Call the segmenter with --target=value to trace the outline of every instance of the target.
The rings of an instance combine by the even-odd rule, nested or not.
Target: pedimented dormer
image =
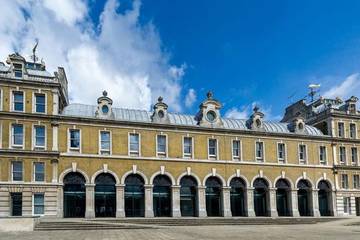
[[[95,113],[95,116],[99,118],[108,119],[114,119],[114,114],[112,110],[112,106],[113,102],[108,96],[107,98],[107,92],[105,91],[103,91],[103,96],[99,97],[97,101],[98,103],[97,109]]]
[[[350,114],[356,114],[357,112],[357,108],[356,104],[358,100],[358,98],[354,96],[352,96],[347,100],[345,102],[345,108],[347,113]]]
[[[263,121],[264,115],[263,113],[259,111],[259,107],[255,106],[253,110],[253,113],[250,117],[247,122],[247,127],[252,130],[256,130],[260,131],[264,129]]]
[[[14,53],[9,55],[6,61],[6,63],[10,65],[10,70],[15,78],[22,78],[24,74],[25,70],[25,65],[26,61],[24,57],[23,57],[18,53]]]
[[[300,134],[303,134],[305,130],[305,125],[304,118],[300,117],[296,117],[289,125],[289,130],[292,132]]]
[[[207,99],[198,107],[200,108],[198,113],[196,114],[195,119],[197,121],[197,125],[201,126],[210,127],[222,127],[223,123],[221,119],[220,110],[222,106],[220,102],[213,98],[213,96],[212,92],[208,92],[207,95]]]
[[[159,123],[170,123],[170,122],[167,110],[168,109],[168,105],[167,104],[163,102],[163,98],[160,96],[159,95],[158,102],[154,105],[153,110],[154,110],[152,116],[151,115],[152,122]]]

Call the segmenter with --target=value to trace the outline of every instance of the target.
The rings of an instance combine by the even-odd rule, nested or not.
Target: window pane
[[[157,151],[161,153],[165,153],[166,151],[166,136],[162,135],[158,135],[157,138]]]
[[[184,153],[187,154],[192,154],[192,138],[188,137],[185,137],[184,140]]]
[[[12,171],[13,181],[22,181],[23,177],[23,163],[19,161],[14,161],[16,162],[12,162]]]
[[[35,146],[37,146],[44,147],[45,145],[45,127],[43,126],[36,126],[35,129]]]
[[[110,132],[101,132],[101,150],[110,150]]]
[[[14,92],[13,95],[14,105],[13,107],[15,111],[21,111],[25,110],[23,108],[23,92]]]
[[[23,145],[23,125],[19,124],[14,124],[13,127],[13,144],[18,145]]]
[[[34,194],[34,213],[35,215],[44,214],[44,194]]]
[[[73,148],[79,148],[80,146],[80,131],[78,130],[70,130],[70,147]]]
[[[139,135],[137,134],[130,134],[130,151],[134,152],[138,152],[139,150]]]
[[[234,142],[233,140],[233,156],[235,157],[239,157],[240,155],[240,141],[235,140]]]
[[[209,155],[216,156],[216,150],[217,150],[216,148],[216,143],[217,145],[216,140],[217,139],[209,139]]]
[[[39,163],[34,163],[35,179],[35,181],[44,181],[44,163],[37,162]]]
[[[44,113],[45,111],[45,95],[43,94],[36,94],[35,97],[36,104],[35,108],[36,112],[40,113]]]

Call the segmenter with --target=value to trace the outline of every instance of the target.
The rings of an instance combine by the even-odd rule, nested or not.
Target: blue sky
[[[257,103],[270,119],[280,119],[287,105],[306,96],[309,83],[321,83],[321,93],[330,97],[338,96],[345,98],[360,92],[358,73],[360,68],[360,5],[360,1],[301,1],[229,0],[225,1],[155,0],[144,0],[136,2],[139,6],[139,12],[134,19],[123,17],[135,10],[133,1],[127,0],[114,1],[112,14],[121,17],[112,26],[114,31],[106,34],[102,17],[107,16],[104,7],[111,5],[105,1],[85,1],[84,5],[86,9],[80,17],[65,12],[58,19],[74,18],[71,27],[75,29],[89,27],[93,33],[89,34],[92,42],[85,45],[94,46],[101,56],[107,49],[115,49],[114,54],[122,55],[126,49],[130,49],[124,56],[133,56],[135,64],[117,73],[122,80],[140,75],[133,68],[141,68],[140,73],[149,73],[149,91],[141,92],[141,80],[139,86],[139,91],[133,94],[153,101],[162,92],[157,90],[163,82],[151,79],[163,79],[168,88],[160,90],[171,93],[165,99],[169,98],[171,110],[194,114],[208,90],[212,90],[216,98],[224,104],[222,114],[231,117],[244,117],[250,113],[253,105]],[[147,99],[134,103],[119,98],[120,105],[132,107],[144,106],[149,108]],[[67,53],[64,63],[70,65],[71,53],[78,52],[65,45]],[[151,64],[145,63],[136,64],[138,56],[152,59]],[[165,68],[174,70],[175,75],[168,81]],[[117,38],[117,42],[98,42],[110,36]],[[131,44],[126,48],[119,48],[110,44],[121,45],[130,39]],[[70,69],[70,73],[76,81],[83,76]],[[87,97],[76,99],[76,88],[72,91],[74,100],[88,101]],[[154,61],[159,71],[153,72]],[[31,13],[36,11],[30,7],[26,10]],[[125,27],[127,32],[114,29]],[[52,7],[45,4],[44,11]],[[84,54],[74,59],[84,59]],[[143,49],[146,54],[137,54]],[[79,40],[79,46],[83,45],[83,40]],[[134,44],[138,46],[130,53]],[[129,25],[125,25],[130,21],[134,21]],[[175,89],[169,85],[176,85]]]

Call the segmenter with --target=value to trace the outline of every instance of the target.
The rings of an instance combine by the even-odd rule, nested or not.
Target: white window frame
[[[235,137],[237,138],[231,140],[231,148],[232,160],[235,161],[242,161],[242,142],[239,138]],[[234,156],[234,142],[239,142],[239,156]]]
[[[351,154],[351,164],[357,166],[359,163],[359,152],[358,150],[359,148],[355,146],[353,146],[350,148]],[[356,149],[356,157],[355,162],[353,162],[353,149]]]
[[[340,165],[347,165],[347,151],[345,146],[339,146],[339,153],[338,158],[339,156],[339,161]],[[345,157],[344,161],[341,161],[341,154],[342,156],[341,152],[341,148],[342,149],[346,150],[344,151],[345,155],[344,157]]]
[[[298,161],[300,165],[307,165],[308,163],[308,149],[307,144],[303,143],[299,143],[301,144],[298,144],[298,160],[300,161]],[[305,150],[304,155],[305,153],[305,158],[303,159],[302,160],[300,156],[301,151],[300,150],[301,146],[305,146]]]
[[[21,160],[12,160],[11,163],[11,175],[10,173],[11,177],[11,182],[24,182],[24,162]],[[13,169],[14,171],[14,165],[13,163],[16,162],[21,162],[22,164],[22,180],[14,180]]]
[[[68,128],[67,132],[68,152],[76,152],[81,153],[82,149],[82,132],[80,128],[76,128],[75,126],[72,128]],[[79,132],[79,147],[75,148],[76,147],[71,147],[71,141],[70,136],[71,138],[70,131],[73,130],[78,130]]]
[[[351,215],[351,198],[348,196],[344,196],[343,199],[344,210],[344,214],[349,215]]]
[[[357,174],[353,174],[353,180],[352,178],[353,184],[353,189],[360,189],[360,175],[356,173]],[[356,183],[355,178],[355,176],[358,176],[358,180],[356,188],[355,186],[355,181]]]
[[[328,151],[326,146],[324,145],[320,145],[319,148],[319,165],[328,165]],[[325,160],[324,158],[323,162],[322,164],[321,155],[321,148],[325,148]]]
[[[163,133],[158,133],[160,134],[156,134],[155,138],[156,146],[156,156],[159,157],[166,157],[164,158],[168,157],[168,135]],[[165,138],[165,144],[166,144],[165,148],[165,152],[159,152],[158,149],[158,136],[164,136]]]
[[[99,130],[98,147],[99,145],[98,150],[98,154],[101,155],[112,155],[112,132],[109,130],[103,129],[105,130]],[[102,149],[102,146],[101,141],[102,143],[101,134],[104,132],[109,133],[109,149]]]
[[[43,92],[39,92],[41,91],[37,92],[33,92],[32,99],[32,113],[41,114],[47,114],[47,93]],[[45,97],[45,112],[37,112],[36,109],[36,95],[44,95]]]
[[[277,157],[278,163],[285,164],[287,163],[287,147],[286,143],[282,142],[284,141],[280,141],[276,143],[277,155]],[[284,158],[282,159],[279,158],[279,144],[283,144],[284,146]],[[283,162],[280,161],[282,160]]]
[[[141,155],[141,134],[137,132],[133,131],[134,132],[129,132],[128,135],[128,154],[129,156],[140,157]],[[130,146],[130,136],[134,134],[137,135],[138,135],[138,151],[131,151]]]
[[[34,162],[33,163],[33,177],[32,175],[33,179],[33,182],[46,182],[46,163],[41,161],[36,161]],[[35,168],[36,170],[35,165],[38,163],[42,163],[44,167],[44,174],[43,172],[44,176],[44,180],[42,181],[37,181],[35,175],[36,177],[36,172]]]
[[[10,128],[9,132],[12,134],[9,134],[10,139],[9,140],[9,141],[11,144],[10,148],[20,149],[24,149],[25,145],[25,125],[21,123],[12,123],[10,124]],[[23,138],[22,145],[16,144],[14,144],[14,130],[13,125],[22,125],[23,129]]]
[[[219,152],[219,146],[218,139],[214,137],[210,137],[209,139],[208,137],[207,146],[208,159],[211,160],[218,160]],[[216,154],[214,155],[210,155],[210,140],[215,140],[216,144],[215,151],[216,149]]]
[[[43,192],[36,192],[32,194],[32,216],[44,216],[45,214],[45,193]],[[42,214],[35,214],[35,201],[34,201],[36,193],[37,194],[42,194],[43,196],[43,200],[44,200],[43,204],[44,208],[44,213]]]
[[[259,139],[260,140],[255,141],[255,158],[256,162],[265,162],[265,142]],[[256,149],[257,143],[262,143],[262,149],[263,147],[262,156],[263,154],[262,158],[259,158],[257,155],[257,147]]]
[[[345,122],[341,121],[338,121],[337,124],[337,137],[342,138],[346,138],[346,127]],[[340,136],[340,126],[339,128],[340,124],[344,125],[343,126],[343,136]]]
[[[37,149],[46,150],[47,148],[47,130],[46,125],[38,124],[34,124],[32,127],[32,148],[33,150]],[[36,127],[44,127],[45,131],[44,134],[45,132],[44,146],[36,146]]]
[[[25,104],[26,100],[26,95],[25,91],[16,89],[17,90],[11,90],[10,103],[10,108],[12,112],[20,112],[24,113],[26,109],[25,110],[26,106]],[[15,105],[14,96],[14,92],[22,92],[23,94],[23,110],[21,111],[15,110],[15,108],[14,103]]]
[[[349,138],[353,139],[357,139],[357,124],[354,122],[350,122],[349,125]],[[353,137],[351,137],[351,125],[355,126],[355,136]]]
[[[193,159],[194,157],[194,137],[190,136],[183,136],[182,139],[182,146],[183,158],[188,158]],[[185,138],[190,138],[191,140],[191,153],[189,154],[184,152],[186,151],[184,151],[185,145]]]
[[[341,176],[341,189],[349,189],[349,176],[350,175],[343,173],[339,176]],[[346,179],[347,177],[346,185],[345,188],[343,183],[346,181],[343,181],[343,176],[347,176]]]

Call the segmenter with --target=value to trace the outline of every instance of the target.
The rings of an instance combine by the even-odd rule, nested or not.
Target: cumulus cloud
[[[249,117],[249,111],[247,107],[243,107],[240,109],[234,107],[230,109],[225,113],[225,117],[227,118],[238,119],[245,119]]]
[[[334,98],[339,97],[344,99],[349,97],[352,95],[358,95],[360,91],[360,77],[359,73],[356,73],[349,76],[339,84],[332,87],[324,93],[324,97],[330,98]]]
[[[165,51],[155,26],[151,23],[140,24],[139,19],[141,12],[141,2],[135,0],[131,8],[122,12],[118,11],[120,4],[118,0],[108,0],[100,17],[99,24],[95,26],[89,15],[87,1],[56,0],[48,0],[8,1],[0,0],[2,6],[0,10],[0,40],[0,54],[4,58],[10,53],[17,51],[27,58],[30,54],[36,38],[39,40],[38,55],[43,57],[49,71],[56,70],[57,66],[63,66],[67,74],[69,85],[70,98],[72,102],[94,104],[103,90],[107,90],[115,105],[130,108],[148,109],[158,96],[163,96],[165,101],[173,111],[181,111],[183,107],[179,97],[182,90],[181,81],[186,69],[186,63],[179,66],[170,64],[169,54]]]
[[[185,106],[189,108],[192,107],[195,102],[197,98],[196,91],[193,89],[191,87],[188,91],[188,92],[185,98]]]
[[[251,115],[253,112],[254,107],[257,106],[259,107],[261,112],[264,113],[265,117],[264,118],[268,120],[277,121],[281,119],[281,116],[275,115],[273,115],[271,106],[267,106],[263,107],[261,103],[255,102],[250,103],[252,104],[242,106],[238,108],[236,107],[231,108],[225,113],[225,117],[227,118],[238,119],[248,119]]]

